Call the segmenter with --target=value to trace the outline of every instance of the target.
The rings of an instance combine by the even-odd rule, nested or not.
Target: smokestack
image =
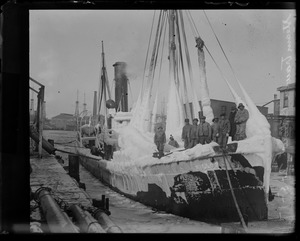
[[[94,96],[93,111],[93,116],[96,116],[97,114],[97,91],[94,91]]]
[[[124,62],[117,62],[113,65],[115,69],[115,98],[116,108],[117,112],[119,110],[123,112],[128,112],[128,85],[127,81],[128,81],[126,74],[126,63]]]

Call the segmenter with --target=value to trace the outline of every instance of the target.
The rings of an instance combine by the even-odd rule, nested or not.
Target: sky
[[[78,89],[79,93],[79,111],[83,110],[84,95],[88,110],[92,110],[94,91],[98,90],[99,79],[101,67],[101,41],[103,41],[108,77],[112,94],[114,93],[114,69],[112,65],[117,62],[122,61],[127,63],[127,74],[129,81],[129,108],[131,108],[139,93],[142,83],[145,63],[153,16],[158,16],[160,10],[30,10],[30,76],[34,79],[45,85],[46,117],[51,118],[61,113],[74,114]],[[222,72],[219,71],[209,54],[205,51],[206,63],[206,72],[210,98],[222,100],[233,101],[231,94],[223,78],[225,77],[236,90],[240,94],[234,75],[240,80],[242,84],[256,105],[263,105],[272,100],[275,94],[279,96],[278,87],[286,85],[295,81],[295,26],[296,14],[294,10],[205,10],[214,31],[218,38],[234,71],[233,75],[230,67],[202,10],[191,10],[190,12],[200,35]],[[189,21],[185,21],[186,32],[190,53],[196,89],[198,65],[194,36],[189,25]],[[165,82],[168,65],[162,63],[162,73],[160,79],[155,81],[155,88],[160,90],[160,104],[167,98],[168,81]],[[269,104],[269,113],[273,113],[273,105]],[[29,83],[34,89],[38,88],[35,84]]]

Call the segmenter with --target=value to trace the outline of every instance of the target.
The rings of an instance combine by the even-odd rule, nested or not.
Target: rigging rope
[[[153,85],[153,81],[155,74],[156,67],[157,63],[157,59],[159,54],[159,49],[160,45],[161,37],[163,30],[164,25],[166,17],[165,16],[165,12],[163,12],[162,21],[161,25],[160,23],[160,28],[158,40],[157,46],[159,46],[156,49],[155,58],[153,70],[152,79],[152,83]]]
[[[227,163],[227,159],[225,157],[226,153],[225,155],[225,152],[223,156],[226,170],[226,173],[229,184],[231,192],[234,202],[235,205],[240,219],[243,227],[246,233],[248,232],[247,229],[247,227],[245,223],[244,219],[237,202],[236,197],[234,193],[231,181],[228,170]]]
[[[190,58],[188,49],[186,37],[185,33],[185,29],[183,20],[183,16],[182,11],[179,12],[180,16],[180,19],[182,31],[182,34],[184,42],[186,57],[189,74],[190,78],[190,82],[193,94],[193,102],[192,100],[193,106],[193,115],[196,116],[197,114],[197,109],[198,111],[200,107],[201,108],[199,101],[198,103],[197,95],[195,91],[195,88],[193,88],[194,84],[193,74],[192,71]]]
[[[183,57],[181,45],[181,40],[179,26],[178,15],[178,11],[179,10],[175,11],[176,17],[176,23],[178,36],[179,48],[180,57],[179,61],[181,65],[182,74],[184,82],[184,92],[185,98],[186,108],[184,108],[186,117],[188,117],[188,110],[190,113],[189,103],[187,87],[187,81],[185,76],[185,72],[183,62]]]
[[[156,11],[155,9],[152,21],[152,24],[150,34],[148,45],[147,51],[145,64],[144,66],[143,77],[141,91],[143,90],[144,79],[145,75],[147,62],[148,58],[148,55],[150,46],[150,42],[152,37],[152,33],[154,22]]]
[[[195,30],[189,15],[188,14],[186,10],[185,13],[190,24],[191,29],[193,34],[196,39],[197,35],[197,34]]]
[[[197,33],[197,37],[201,36],[200,35],[197,29],[196,25],[192,16],[189,10],[187,11],[190,17],[193,24],[194,28]]]
[[[203,11],[208,22],[211,28],[218,43],[228,63],[230,67],[237,82],[239,82],[236,76],[232,66],[222,46],[212,26],[204,10]]]

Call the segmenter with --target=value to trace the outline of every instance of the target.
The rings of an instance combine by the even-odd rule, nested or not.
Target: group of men
[[[182,130],[181,138],[184,143],[184,149],[192,148],[198,144],[207,144],[213,141],[219,144],[220,146],[225,147],[228,141],[229,136],[231,136],[232,140],[242,140],[246,138],[246,123],[249,118],[249,112],[247,111],[242,103],[240,103],[237,109],[235,106],[231,108],[231,111],[228,119],[226,118],[226,114],[224,113],[220,115],[220,120],[217,116],[211,121],[213,121],[212,125],[205,121],[206,117],[202,115],[200,118],[200,122],[198,125],[198,119],[194,117],[192,126],[189,122],[189,119],[185,119],[185,124]],[[159,159],[163,154],[164,146],[166,142],[166,136],[162,126],[159,126],[155,134],[154,139],[154,143],[156,144],[159,155]],[[179,146],[176,140],[175,141],[171,134],[170,139],[168,144],[178,148]]]
[[[249,117],[249,113],[241,102],[238,106],[238,110],[236,107],[232,107],[229,117],[229,119],[226,118],[226,114],[224,113],[220,115],[220,120],[217,116],[212,120],[213,122],[211,126],[206,120],[206,116],[200,116],[200,122],[198,126],[198,118],[193,119],[193,125],[189,124],[189,119],[185,119],[185,125],[183,128],[181,137],[184,142],[184,148],[191,148],[198,144],[207,144],[212,141],[217,142],[220,146],[225,147],[228,141],[229,136],[231,136],[232,140],[242,140],[246,138],[246,133],[245,131],[246,127],[246,123]]]

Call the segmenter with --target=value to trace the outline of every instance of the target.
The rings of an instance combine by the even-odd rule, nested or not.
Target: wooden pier
[[[49,211],[42,209],[41,200],[44,195],[39,194],[42,190],[48,194],[54,202],[49,205],[50,209],[55,206],[56,210],[53,212],[62,212],[62,215],[56,215],[59,218],[53,219],[59,221],[64,218],[75,227],[76,232],[80,233],[80,227],[84,225],[89,227],[89,224],[81,224],[75,219],[81,216],[80,221],[84,220],[90,222],[90,225],[98,226],[98,228],[93,228],[91,232],[112,232],[110,228],[112,221],[108,218],[109,212],[107,208],[93,206],[93,201],[85,191],[80,187],[80,183],[75,178],[71,177],[57,159],[53,155],[49,155],[42,158],[34,157],[30,158],[30,163],[32,170],[30,177],[31,196],[32,196],[30,205],[32,210],[31,213],[31,232],[56,232],[52,230],[59,230],[59,232],[64,232],[63,228],[59,229],[55,228],[55,223],[49,221],[47,217],[51,218],[55,215],[49,215]],[[115,225],[113,232],[122,233],[121,229]],[[75,210],[78,214],[71,214]],[[108,219],[110,226],[106,224]],[[54,227],[51,230],[51,225]],[[99,215],[101,212],[101,218]]]

